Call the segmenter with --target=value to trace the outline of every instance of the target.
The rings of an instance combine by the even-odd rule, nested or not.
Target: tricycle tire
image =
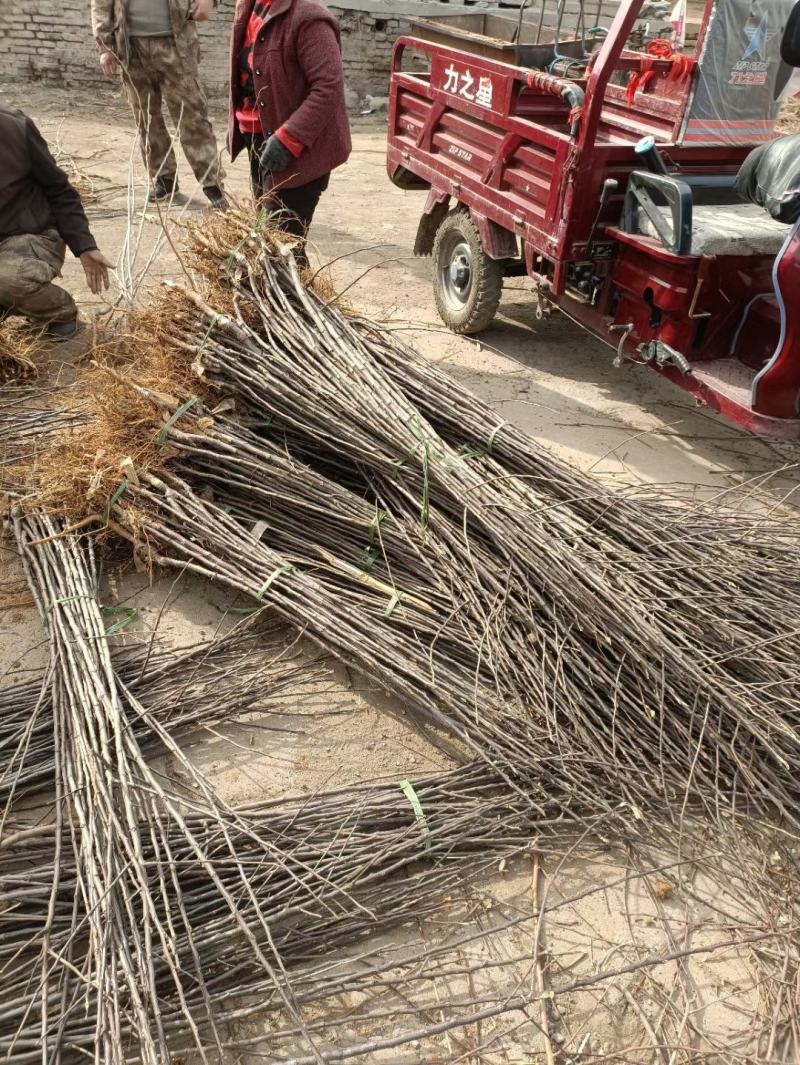
[[[501,299],[503,279],[503,265],[487,255],[481,241],[480,235],[468,212],[457,208],[447,216],[437,230],[432,253],[434,272],[434,293],[437,310],[443,322],[453,331],[460,334],[475,334],[487,328],[495,317]]]

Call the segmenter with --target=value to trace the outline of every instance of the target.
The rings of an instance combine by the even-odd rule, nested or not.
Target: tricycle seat
[[[760,146],[749,154],[739,172],[736,185],[737,191],[742,198],[763,208],[774,219],[785,224],[794,224],[800,217],[800,134],[792,134]]]
[[[691,255],[739,255],[746,256],[761,255],[776,256],[788,236],[788,227],[770,218],[761,207],[751,204],[736,204],[727,206],[694,206],[692,224]],[[643,235],[658,238],[658,232],[644,211],[639,214],[639,226]],[[659,212],[668,223],[672,215],[668,207],[658,207]]]

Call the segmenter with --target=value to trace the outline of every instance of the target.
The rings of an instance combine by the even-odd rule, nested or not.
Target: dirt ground
[[[311,234],[318,262],[330,262],[337,289],[362,310],[387,322],[550,450],[611,483],[658,482],[683,495],[737,491],[752,482],[782,501],[796,486],[797,447],[747,436],[644,368],[613,368],[613,352],[560,316],[538,323],[529,282],[511,279],[495,326],[476,342],[455,336],[441,328],[433,306],[429,263],[410,256],[424,194],[401,192],[389,183],[384,166],[384,120],[379,116],[354,121],[354,151],[349,163],[334,174]],[[749,1025],[760,1006],[757,977],[746,950],[727,948],[557,996],[550,1017],[558,1065],[611,1059],[632,1062],[714,1061],[747,1061]],[[361,780],[400,779],[445,765],[444,759],[409,727],[380,693],[354,690],[343,674],[334,672],[319,690],[287,701],[286,715],[267,730],[240,724],[220,737],[198,737],[191,752],[229,801],[310,792]],[[657,891],[653,877],[638,878],[598,840],[596,862],[576,862],[554,854],[541,856],[548,892],[564,904],[547,923],[548,978],[561,988],[618,960],[621,969],[643,956],[669,952],[676,943],[702,947],[730,939],[731,925],[747,930],[754,919],[724,884],[671,872]],[[140,206],[145,191],[128,111],[111,90],[89,99],[26,89],[22,96],[7,86],[0,99],[25,106],[86,190],[93,231],[106,255],[121,262],[121,276],[134,277],[158,248],[139,297],[149,286],[180,275],[181,265],[152,212],[142,221],[131,209],[132,190]],[[535,981],[531,963],[533,936],[532,861],[523,859],[495,873],[468,899],[455,900],[442,922],[414,924],[373,948],[403,957],[419,942],[445,941],[468,928],[487,929],[514,914],[522,923],[461,948],[463,956],[487,967],[471,994],[498,1000]],[[203,583],[167,578],[152,586],[125,566],[112,566],[104,592],[109,602],[134,604],[138,613],[124,640],[146,639],[157,624],[160,638],[177,644],[212,635],[225,621],[226,596]],[[366,1061],[402,1063],[478,1061],[522,1064],[546,1060],[537,1011],[522,1011],[393,1050],[375,1051]],[[15,557],[6,543],[0,575],[0,675],[42,664],[42,623],[27,601]],[[360,1000],[338,1003],[342,1045],[436,1022],[439,999],[464,990],[444,978],[401,1008],[379,1031],[359,1025]],[[256,1013],[240,1029],[252,1039],[247,1054],[230,1061],[271,1061],[269,1027]],[[63,283],[76,295],[87,321],[105,306],[87,295],[78,264],[69,261]],[[663,1021],[676,1017],[686,1045],[670,1054],[652,1049]],[[171,211],[174,217],[196,217],[204,208],[201,195],[184,195]],[[235,196],[247,196],[246,166],[240,159],[230,169],[228,188]],[[91,330],[65,352],[77,358]],[[183,189],[192,192],[191,174],[181,162]]]

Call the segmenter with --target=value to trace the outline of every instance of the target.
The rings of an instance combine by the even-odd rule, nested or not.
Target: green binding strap
[[[49,614],[57,606],[66,604],[82,600],[96,601],[94,595],[84,594],[78,594],[70,596],[59,598],[50,603],[46,608],[46,614]]]
[[[371,571],[376,561],[380,556],[380,552],[377,547],[371,546],[365,550],[365,556],[362,568],[363,572],[369,574]]]
[[[194,405],[199,402],[199,397],[195,396],[191,397],[178,407],[178,408],[165,424],[159,433],[157,439],[158,446],[162,446],[165,442],[168,431],[174,426],[178,419],[184,415]]]
[[[458,451],[459,458],[464,461],[468,461],[475,458],[484,458],[489,453],[490,449],[481,445],[472,446],[474,445],[463,444]]]
[[[220,316],[215,311],[211,318],[208,326],[196,354],[200,355],[203,351],[209,339],[213,329]]]
[[[491,454],[493,447],[494,441],[497,434],[504,426],[509,423],[506,421],[501,421],[492,431],[489,436],[488,441],[488,450]]]
[[[386,510],[376,508],[376,512],[368,527],[369,544],[373,544],[375,538],[378,534],[381,522],[389,515]]]
[[[105,632],[106,637],[112,636],[125,629],[137,619],[138,615],[138,610],[133,607],[100,606],[100,610],[101,614],[108,615],[120,614],[124,615],[120,620],[112,624]]]
[[[265,224],[269,216],[266,208],[262,206],[259,210],[258,218],[252,230],[245,234],[234,246],[231,250],[226,260],[225,270],[229,273],[236,257],[240,249],[254,236],[258,234]]]
[[[395,591],[390,599],[384,612],[384,617],[387,619],[391,617],[401,600],[403,593],[399,591]]]
[[[274,582],[281,576],[294,570],[294,566],[290,564],[285,564],[275,569],[272,574],[268,577],[255,596],[257,600],[261,601]]]
[[[107,503],[102,516],[104,522],[108,522],[113,507],[129,486],[128,480],[124,478],[112,494]]]
[[[425,851],[429,851],[431,847],[430,830],[421,804],[418,796],[411,782],[404,778],[399,785],[412,807],[417,822],[420,828],[423,838]]]

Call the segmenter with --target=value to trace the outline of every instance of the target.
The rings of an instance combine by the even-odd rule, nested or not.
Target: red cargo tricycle
[[[554,32],[527,45],[520,14],[513,63],[496,58],[485,36],[442,24],[431,37],[402,37],[395,46],[390,86],[388,169],[392,182],[404,189],[429,189],[414,252],[433,256],[435,300],[443,321],[456,332],[475,333],[487,327],[498,309],[504,276],[525,274],[534,280],[540,316],[557,308],[616,349],[616,359],[646,364],[749,430],[769,435],[800,439],[800,232],[754,202],[743,202],[735,187],[740,168],[754,148],[777,141],[776,121],[794,74],[785,41],[793,0],[708,0],[694,53],[677,52],[664,37],[649,40],[640,16],[644,0],[623,0],[608,26],[587,26],[584,19],[569,37]],[[800,135],[786,145],[795,151],[800,175]]]

